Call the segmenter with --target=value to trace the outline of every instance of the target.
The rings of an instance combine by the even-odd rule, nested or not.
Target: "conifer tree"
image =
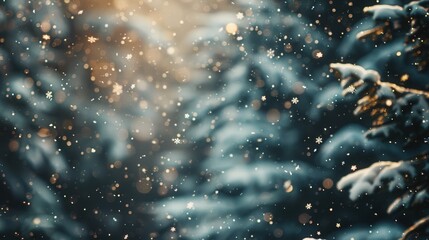
[[[381,46],[382,50],[373,50],[378,54],[382,54],[384,64],[380,66],[376,63],[368,69],[357,65],[337,63],[330,66],[339,73],[344,95],[355,95],[357,102],[354,112],[357,115],[365,115],[372,119],[372,126],[365,134],[367,138],[376,139],[389,142],[393,148],[401,148],[407,157],[405,158],[373,159],[374,163],[368,167],[345,176],[338,183],[339,189],[350,188],[350,198],[354,200],[368,194],[388,194],[397,198],[386,208],[388,213],[404,212],[408,215],[413,214],[408,210],[414,210],[415,218],[408,218],[410,227],[402,234],[402,239],[427,239],[429,235],[429,223],[425,206],[428,200],[427,184],[429,125],[428,119],[429,115],[429,94],[427,80],[428,67],[427,63],[429,38],[429,1],[414,1],[404,5],[376,5],[364,8],[364,12],[370,13],[375,24],[372,28],[362,31],[357,35],[357,39],[369,39],[376,42],[376,47]],[[421,218],[414,223],[409,221]]]
[[[134,202],[139,190],[134,182],[127,182],[135,172],[127,168],[127,159],[134,155],[151,154],[152,149],[146,144],[155,130],[151,123],[156,122],[157,114],[155,108],[146,108],[154,99],[154,87],[151,83],[150,66],[144,57],[139,58],[139,51],[130,52],[131,44],[141,51],[162,48],[166,43],[147,21],[140,16],[121,16],[108,10],[98,11],[94,8],[86,8],[78,1],[40,1],[6,0],[0,2],[0,62],[1,148],[0,170],[2,178],[0,208],[0,236],[6,239],[69,239],[108,238],[122,239],[127,236],[136,238],[145,231],[149,232],[146,224],[139,221],[143,216],[139,211],[140,205]]]
[[[342,108],[339,86],[330,81],[329,63],[334,59],[342,59],[335,46],[342,45],[350,26],[357,22],[359,12],[352,18],[342,18],[346,12],[350,12],[358,6],[346,3],[334,5],[317,1],[274,1],[269,3],[256,1],[234,1],[235,11],[220,11],[206,17],[207,26],[197,29],[190,38],[196,57],[195,68],[199,69],[190,82],[181,89],[182,118],[178,123],[179,136],[177,142],[185,146],[183,151],[174,151],[163,155],[164,171],[174,172],[175,177],[170,179],[165,175],[160,176],[160,182],[170,184],[172,190],[167,198],[155,204],[153,213],[158,217],[160,238],[195,239],[277,239],[301,239],[307,236],[326,237],[364,236],[370,227],[375,231],[369,236],[375,239],[388,239],[401,232],[401,226],[384,218],[374,218],[372,209],[360,206],[353,215],[342,204],[348,201],[332,188],[337,176],[349,173],[352,163],[342,163],[345,155],[352,159],[402,155],[401,151],[362,137],[359,121],[351,121],[349,107]],[[360,219],[367,219],[368,225],[362,228],[351,226]],[[329,14],[335,8],[339,15]]]

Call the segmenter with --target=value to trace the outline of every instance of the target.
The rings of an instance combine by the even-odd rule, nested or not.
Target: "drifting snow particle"
[[[192,202],[188,202],[186,207],[187,209],[191,209],[194,208],[194,203]]]
[[[318,58],[322,58],[323,57],[323,53],[319,51],[315,53],[315,57]]]
[[[267,55],[271,60],[275,55],[275,51],[273,49],[269,49],[268,51],[267,49]]]
[[[113,84],[113,88],[112,92],[116,94],[117,95],[118,95],[122,94],[123,90],[123,89],[122,85],[121,85],[117,83],[116,82],[114,86]]]
[[[305,206],[305,208],[309,210],[310,209],[312,208],[312,204],[311,203],[307,203]]]
[[[46,98],[50,100],[52,100],[53,96],[52,91],[47,91],[46,94]]]
[[[352,172],[353,171],[357,170],[357,166],[356,165],[352,165],[351,168]]]
[[[92,36],[91,36],[89,37],[88,38],[88,42],[93,43],[94,43],[99,39]]]
[[[323,141],[322,137],[318,136],[320,137],[317,137],[315,141],[317,144],[321,144]]]
[[[173,138],[172,141],[176,144],[180,144],[181,142],[182,141],[178,138]]]
[[[294,104],[296,104],[300,101],[299,100],[297,97],[293,97],[295,98],[292,98],[291,102]]]
[[[238,12],[236,15],[237,19],[241,20],[242,18],[243,20],[244,14],[242,12]]]
[[[127,54],[125,58],[128,60],[132,59],[132,54]]]

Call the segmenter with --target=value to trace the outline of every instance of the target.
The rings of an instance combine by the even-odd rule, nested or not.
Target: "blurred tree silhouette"
[[[139,169],[125,160],[143,155],[148,157],[157,150],[156,145],[150,143],[156,132],[155,126],[158,116],[155,100],[155,90],[153,77],[155,65],[162,72],[163,66],[156,64],[164,53],[159,50],[168,45],[161,34],[141,15],[123,17],[110,8],[99,10],[83,6],[77,1],[34,1],[15,0],[0,2],[0,14],[1,108],[1,172],[2,178],[0,207],[1,211],[0,234],[7,239],[47,239],[108,238],[121,239],[150,233],[150,223],[143,222],[139,195],[147,189],[140,181]]]
[[[157,1],[152,9],[143,11],[146,1],[43,1],[5,0],[0,3],[1,120],[1,168],[0,235],[7,239],[108,239],[302,239],[307,237],[327,239],[368,239],[379,240],[428,238],[427,197],[428,85],[425,81],[428,69],[428,1],[312,1],[261,1],[247,0],[202,2],[184,1]],[[160,12],[177,15],[183,3],[195,16],[170,16],[163,22]],[[335,188],[350,188],[349,196]],[[397,214],[409,209],[423,210]],[[158,28],[169,28],[168,34]],[[182,68],[183,61],[189,69]]]

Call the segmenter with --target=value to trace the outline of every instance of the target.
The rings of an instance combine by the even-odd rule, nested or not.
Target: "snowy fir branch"
[[[415,60],[414,65],[418,67],[421,70],[426,70],[428,65],[429,33],[429,3],[425,0],[418,1],[413,1],[410,3],[403,6],[395,5],[376,5],[364,8],[364,12],[371,14],[376,26],[370,29],[360,32],[357,36],[358,39],[370,38],[374,40],[379,37],[384,41],[389,41],[396,37],[398,32],[406,32],[405,36],[406,52],[411,54]]]
[[[372,119],[373,128],[366,133],[367,138],[381,137],[381,139],[405,142],[404,152],[419,153],[419,157],[406,161],[379,161],[364,169],[348,174],[336,184],[339,189],[350,188],[350,199],[355,200],[363,195],[367,195],[386,190],[397,196],[386,211],[391,214],[399,210],[404,211],[411,209],[425,209],[425,204],[428,200],[428,188],[427,179],[428,169],[427,146],[429,134],[429,126],[428,122],[429,112],[429,92],[423,83],[421,89],[406,87],[407,83],[425,81],[417,74],[412,74],[412,78],[405,72],[400,78],[395,80],[399,84],[383,81],[379,71],[369,70],[357,65],[336,63],[330,66],[339,74],[343,95],[356,95],[358,100],[354,111],[356,115],[368,112]],[[397,37],[405,36],[405,52],[411,53],[411,65],[415,65],[419,71],[426,71],[427,66],[428,26],[428,1],[414,1],[404,6],[378,5],[364,8],[364,12],[372,14],[376,27],[361,32],[357,35],[358,39],[370,38],[377,42],[377,37],[381,37],[383,41],[395,41]],[[426,216],[418,215],[422,219],[407,229],[402,235],[402,240],[419,239],[424,239],[428,237],[428,221]],[[399,50],[396,55],[400,56],[403,51]]]
[[[357,102],[357,106],[354,112],[356,114],[369,113],[373,121],[374,128],[367,133],[367,137],[379,137],[387,139],[392,138],[404,137],[407,144],[413,143],[424,140],[429,132],[428,114],[428,108],[429,93],[423,90],[411,89],[407,88],[391,83],[381,81],[379,73],[372,70],[367,70],[359,66],[350,64],[331,64],[331,68],[339,72],[343,89],[343,95],[355,94],[359,98]]]

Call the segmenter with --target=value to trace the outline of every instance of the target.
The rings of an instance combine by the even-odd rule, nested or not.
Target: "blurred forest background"
[[[429,85],[427,81],[429,49],[429,1],[372,0],[368,1],[317,1],[211,0],[206,1],[178,0],[89,0],[2,0],[0,4],[0,52],[1,94],[0,171],[2,179],[0,205],[0,236],[6,239],[352,239],[356,240],[429,239],[428,198]]]

